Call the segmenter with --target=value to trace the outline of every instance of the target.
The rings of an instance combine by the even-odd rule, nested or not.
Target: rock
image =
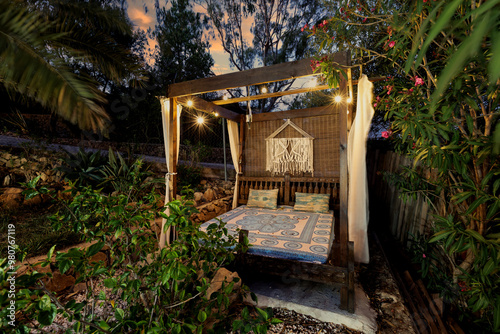
[[[203,193],[199,192],[195,192],[194,195],[194,199],[196,203],[200,203],[204,201]]]
[[[86,291],[87,289],[86,283],[82,282],[78,283],[73,287],[73,292],[77,292]]]
[[[239,278],[238,282],[235,282],[233,290],[238,291],[241,286],[241,280],[239,276],[236,272],[231,272],[224,268],[219,268],[210,283],[210,287],[207,289],[205,297],[210,300],[212,293],[220,290],[224,281],[226,286],[236,278]],[[237,295],[233,294],[229,298],[231,302],[235,300],[236,296]]]
[[[207,189],[204,194],[205,199],[209,202],[213,201],[215,198],[215,192],[211,189]]]
[[[40,178],[43,182],[47,182],[49,178],[48,175],[43,172],[39,175],[41,175]]]
[[[98,262],[102,261],[104,264],[105,267],[107,264],[107,256],[102,252],[98,252],[98,253],[91,257],[90,262],[91,265]]]
[[[7,187],[13,184],[14,182],[13,178],[10,174],[6,176],[5,177],[3,181],[3,186]]]
[[[47,282],[46,286],[48,290],[55,292],[60,292],[74,285],[76,280],[73,276],[62,274],[60,272],[56,271],[57,272],[53,272],[53,277]]]
[[[29,199],[25,199],[24,202],[25,205],[32,206],[39,205],[43,203],[43,200],[41,195],[37,195],[34,197]]]
[[[11,168],[16,168],[21,166],[21,163],[19,159],[13,159],[9,160],[6,164],[6,167]]]
[[[211,212],[215,211],[216,207],[213,203],[211,203],[207,206],[207,210],[210,212]]]
[[[23,197],[22,193],[23,189],[17,188],[6,188],[4,192],[0,197],[0,202],[1,206],[5,209],[14,209],[20,206],[23,201]]]

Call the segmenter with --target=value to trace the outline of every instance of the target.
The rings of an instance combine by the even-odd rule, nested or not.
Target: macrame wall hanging
[[[304,172],[314,173],[313,164],[313,142],[314,138],[295,124],[288,118],[286,122],[266,139],[266,171],[270,171],[272,175],[288,172],[291,174],[296,174]],[[275,138],[286,126],[291,126],[304,136],[303,137],[295,138]]]

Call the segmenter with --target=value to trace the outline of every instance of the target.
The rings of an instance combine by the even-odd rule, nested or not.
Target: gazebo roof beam
[[[217,113],[221,117],[237,122],[239,122],[242,116],[239,114],[220,106],[214,104],[214,103],[206,101],[198,97],[194,96],[185,96],[177,98],[177,103],[178,103],[186,107],[191,107],[204,112],[209,113]],[[193,103],[192,106],[188,106],[188,102],[190,99]]]
[[[199,79],[177,83],[169,85],[167,92],[167,97],[174,98],[189,95],[193,95],[222,90],[261,84],[315,75],[319,75],[321,73],[313,73],[311,66],[311,62],[315,58],[308,58],[291,62],[277,64],[243,71],[225,74],[217,76]],[[333,61],[344,65],[347,61],[346,52],[339,52],[332,55]]]
[[[277,92],[267,93],[249,96],[246,96],[235,98],[223,100],[218,100],[212,101],[213,104],[220,105],[232,104],[233,103],[249,101],[269,98],[297,94],[310,92],[324,90],[331,88],[327,85],[319,85],[313,87],[293,89],[294,90],[289,90]],[[384,80],[386,77],[377,77],[369,80],[373,82],[376,81]],[[353,80],[351,85],[358,85],[358,80]]]

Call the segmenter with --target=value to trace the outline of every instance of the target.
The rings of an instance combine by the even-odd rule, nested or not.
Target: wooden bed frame
[[[264,132],[257,126],[250,130],[246,125],[245,115],[238,114],[223,107],[227,104],[258,99],[262,99],[326,89],[330,87],[323,85],[310,88],[298,89],[209,102],[195,95],[221,90],[263,84],[315,75],[310,65],[313,58],[290,62],[207,78],[173,84],[168,87],[167,96],[169,103],[170,132],[173,136],[168,152],[173,163],[172,197],[176,190],[177,135],[175,130],[177,126],[177,104],[195,108],[239,123],[240,145],[239,169],[242,173],[237,177],[239,185],[238,204],[246,204],[250,189],[279,189],[278,205],[294,205],[296,192],[315,193],[329,193],[331,197],[330,207],[335,213],[335,222],[332,233],[335,237],[326,264],[322,264],[273,258],[251,254],[239,256],[239,262],[243,267],[278,275],[337,285],[341,288],[341,308],[354,313],[354,264],[353,243],[349,242],[347,210],[348,177],[347,172],[347,134],[351,124],[352,108],[344,99],[339,103],[323,107],[258,114],[253,114],[253,122],[262,122],[273,129],[266,137],[275,130],[277,123],[281,125],[284,119],[292,119],[308,133],[314,132],[315,163],[322,168],[314,168],[314,175],[291,176],[287,174],[273,176],[263,168],[261,147],[253,147],[254,142],[264,141]],[[340,52],[331,56],[340,67],[346,66],[347,78],[341,77],[337,93],[344,97],[348,96],[353,84],[350,73],[350,53]],[[324,157],[336,159],[334,164]],[[252,131],[260,134],[251,137]],[[249,231],[242,231],[241,237]],[[329,125],[336,129],[330,131]],[[316,156],[321,160],[316,163]]]
[[[250,268],[254,271],[285,277],[294,278],[340,286],[341,290],[341,308],[350,312],[354,313],[354,255],[352,242],[347,242],[347,256],[344,262],[339,255],[342,249],[339,236],[343,227],[338,223],[339,195],[340,184],[338,178],[291,177],[288,173],[283,177],[239,177],[240,193],[238,199],[238,204],[246,204],[250,189],[268,190],[279,188],[278,199],[278,205],[294,205],[296,192],[322,194],[330,194],[330,209],[334,210],[336,222],[332,225],[331,236],[336,236],[332,243],[326,264],[322,264],[276,258],[246,253],[238,256],[238,265],[243,270]],[[244,236],[248,237],[248,230],[242,230],[239,237],[241,243]]]

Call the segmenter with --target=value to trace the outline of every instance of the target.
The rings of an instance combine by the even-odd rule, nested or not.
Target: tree
[[[102,88],[102,82],[96,79],[119,81],[140,77],[142,64],[122,40],[130,41],[132,34],[131,23],[125,19],[125,11],[112,2],[102,1],[54,1],[36,2],[25,0],[8,0],[0,2],[0,82],[6,91],[25,95],[83,129],[106,132],[109,117],[105,110],[106,98]]]
[[[240,71],[252,68],[256,65],[265,66],[300,59],[306,56],[308,51],[307,35],[301,29],[305,23],[321,18],[325,13],[320,1],[314,0],[302,0],[298,1],[282,0],[199,0],[206,7],[214,32],[229,57],[230,65]],[[276,104],[277,97],[253,102],[255,109],[264,112],[272,110]],[[278,91],[289,89],[293,81],[274,82],[268,86],[269,92]],[[253,20],[251,30],[252,38],[246,38],[245,21]],[[250,94],[251,88],[247,88],[246,95]],[[235,91],[234,94],[239,95],[241,91]]]
[[[499,240],[500,199],[498,191],[500,187],[500,168],[498,155],[493,152],[493,130],[498,123],[499,107],[499,51],[500,1],[476,1],[472,0],[403,2],[397,1],[344,1],[332,18],[308,30],[320,43],[321,51],[329,50],[334,35],[338,48],[350,47],[355,55],[355,64],[387,63],[393,66],[392,77],[388,78],[375,102],[377,108],[390,123],[390,130],[384,134],[390,137],[399,152],[413,158],[415,164],[405,169],[401,175],[391,176],[407,197],[424,196],[435,209],[434,236],[427,236],[428,244],[434,251],[432,255],[419,254],[423,268],[429,268],[429,260],[440,258],[439,267],[426,275],[440,277],[440,291],[456,298],[455,306],[479,315],[489,331],[498,331],[500,327],[500,244]],[[339,73],[334,70],[332,62],[319,60],[316,67],[328,78],[338,78]],[[373,45],[364,44],[362,39],[352,36],[362,35],[371,32],[377,43]],[[425,173],[423,167],[438,173]]]
[[[209,52],[209,43],[203,39],[203,32],[207,22],[202,17],[200,13],[195,13],[192,8],[188,0],[175,0],[171,2],[171,7],[168,9],[160,5],[159,0],[156,0],[155,4],[157,21],[158,22],[152,34],[157,40],[158,44],[156,56],[156,66],[158,70],[157,79],[160,85],[165,86],[172,83],[201,78],[213,75],[211,71],[214,62]]]

